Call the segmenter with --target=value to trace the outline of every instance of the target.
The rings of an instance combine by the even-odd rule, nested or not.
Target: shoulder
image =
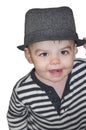
[[[74,75],[80,78],[81,76],[85,78],[86,78],[86,59],[84,59],[76,58],[74,61],[74,63],[72,71],[72,75],[74,76]]]
[[[86,70],[86,59],[76,58],[74,61],[74,68],[78,67],[79,68],[84,68],[82,69]]]
[[[17,81],[14,87],[14,89],[16,92],[17,93],[20,91],[25,89],[25,85],[26,86],[33,83],[33,81],[31,77],[31,72],[33,71],[30,72],[21,78]]]
[[[34,73],[33,69],[31,72],[19,80],[16,84],[14,88],[14,91],[17,98],[24,106],[29,104],[34,101],[34,96],[35,98],[36,101],[38,99],[40,94],[45,94],[45,92],[43,92],[39,85],[35,82],[32,76],[33,72]]]
[[[86,64],[86,59],[78,58],[77,58],[73,61],[76,63],[81,63],[82,65],[82,63]]]
[[[86,90],[86,59],[76,59],[74,60],[74,64],[71,74],[70,82],[71,84],[71,88],[75,88],[78,89],[80,87],[84,89],[85,88]]]

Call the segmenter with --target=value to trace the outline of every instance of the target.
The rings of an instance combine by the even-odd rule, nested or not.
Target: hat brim
[[[85,44],[86,42],[86,40],[83,40],[79,39],[75,41],[77,45],[77,47],[79,47]],[[28,46],[27,44],[27,46],[23,45],[19,45],[21,46],[17,46],[17,48],[23,51],[24,51],[24,48]],[[54,40],[53,38],[52,40]],[[56,39],[55,38],[55,40],[56,40]],[[57,40],[58,40],[58,39],[57,38]]]

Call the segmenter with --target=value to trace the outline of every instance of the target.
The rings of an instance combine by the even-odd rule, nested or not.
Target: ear
[[[31,53],[29,48],[24,48],[24,53],[26,58],[29,62],[29,63],[33,64],[32,63]]]
[[[78,52],[77,45],[75,43],[75,50],[74,48],[75,54],[75,56]]]

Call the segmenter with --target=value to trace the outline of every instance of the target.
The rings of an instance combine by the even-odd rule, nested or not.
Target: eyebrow
[[[69,46],[63,47],[62,46],[61,50],[64,49],[70,49],[71,51],[71,46],[67,45]]]
[[[49,50],[38,49],[34,52],[37,53],[41,51],[45,51],[44,52]]]

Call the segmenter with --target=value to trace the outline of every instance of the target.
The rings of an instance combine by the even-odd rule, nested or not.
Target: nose
[[[50,61],[50,64],[55,64],[53,65],[60,64],[60,57],[58,56],[54,57],[52,57]]]

